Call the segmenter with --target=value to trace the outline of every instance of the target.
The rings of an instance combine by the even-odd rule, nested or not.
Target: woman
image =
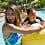
[[[5,18],[6,20],[5,24],[3,26],[3,32],[5,43],[7,45],[21,45],[21,34],[15,32],[18,32],[18,29],[13,30],[13,27],[10,26],[10,24],[13,25],[13,24],[17,26],[20,26],[21,25],[20,20],[21,22],[20,13],[18,7],[14,5],[12,5],[8,7],[7,6]],[[16,26],[16,28],[17,28],[17,27]],[[21,27],[21,29],[22,29],[22,28]],[[20,29],[19,30],[20,32]],[[24,31],[23,30],[23,32],[24,32]],[[20,39],[20,40],[19,41],[19,39]],[[17,43],[17,41],[18,41],[18,42]]]

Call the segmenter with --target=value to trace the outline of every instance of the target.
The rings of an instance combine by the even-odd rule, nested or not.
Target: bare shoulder
[[[4,22],[2,29],[3,32],[5,30],[9,27],[7,25],[9,24],[5,23]]]
[[[4,23],[2,28],[7,27],[8,24],[6,23]]]

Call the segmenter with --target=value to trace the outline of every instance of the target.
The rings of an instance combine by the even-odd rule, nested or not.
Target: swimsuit
[[[17,33],[12,33],[8,36],[9,37],[5,39],[5,44],[8,45],[21,45],[21,34]]]

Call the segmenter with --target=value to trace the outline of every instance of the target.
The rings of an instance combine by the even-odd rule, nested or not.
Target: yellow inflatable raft
[[[45,45],[45,28],[43,29],[39,32],[35,32],[31,34],[24,34],[22,37],[22,45]]]

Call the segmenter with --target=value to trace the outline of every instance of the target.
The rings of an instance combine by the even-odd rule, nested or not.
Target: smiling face
[[[6,13],[7,13],[6,16],[8,20],[10,23],[14,23],[15,19],[15,15],[13,10],[9,9],[8,9]]]
[[[19,8],[15,5],[11,5],[7,7],[6,10],[5,16],[6,22],[7,23],[11,23],[16,24],[14,25],[20,24],[21,21],[20,12]]]

